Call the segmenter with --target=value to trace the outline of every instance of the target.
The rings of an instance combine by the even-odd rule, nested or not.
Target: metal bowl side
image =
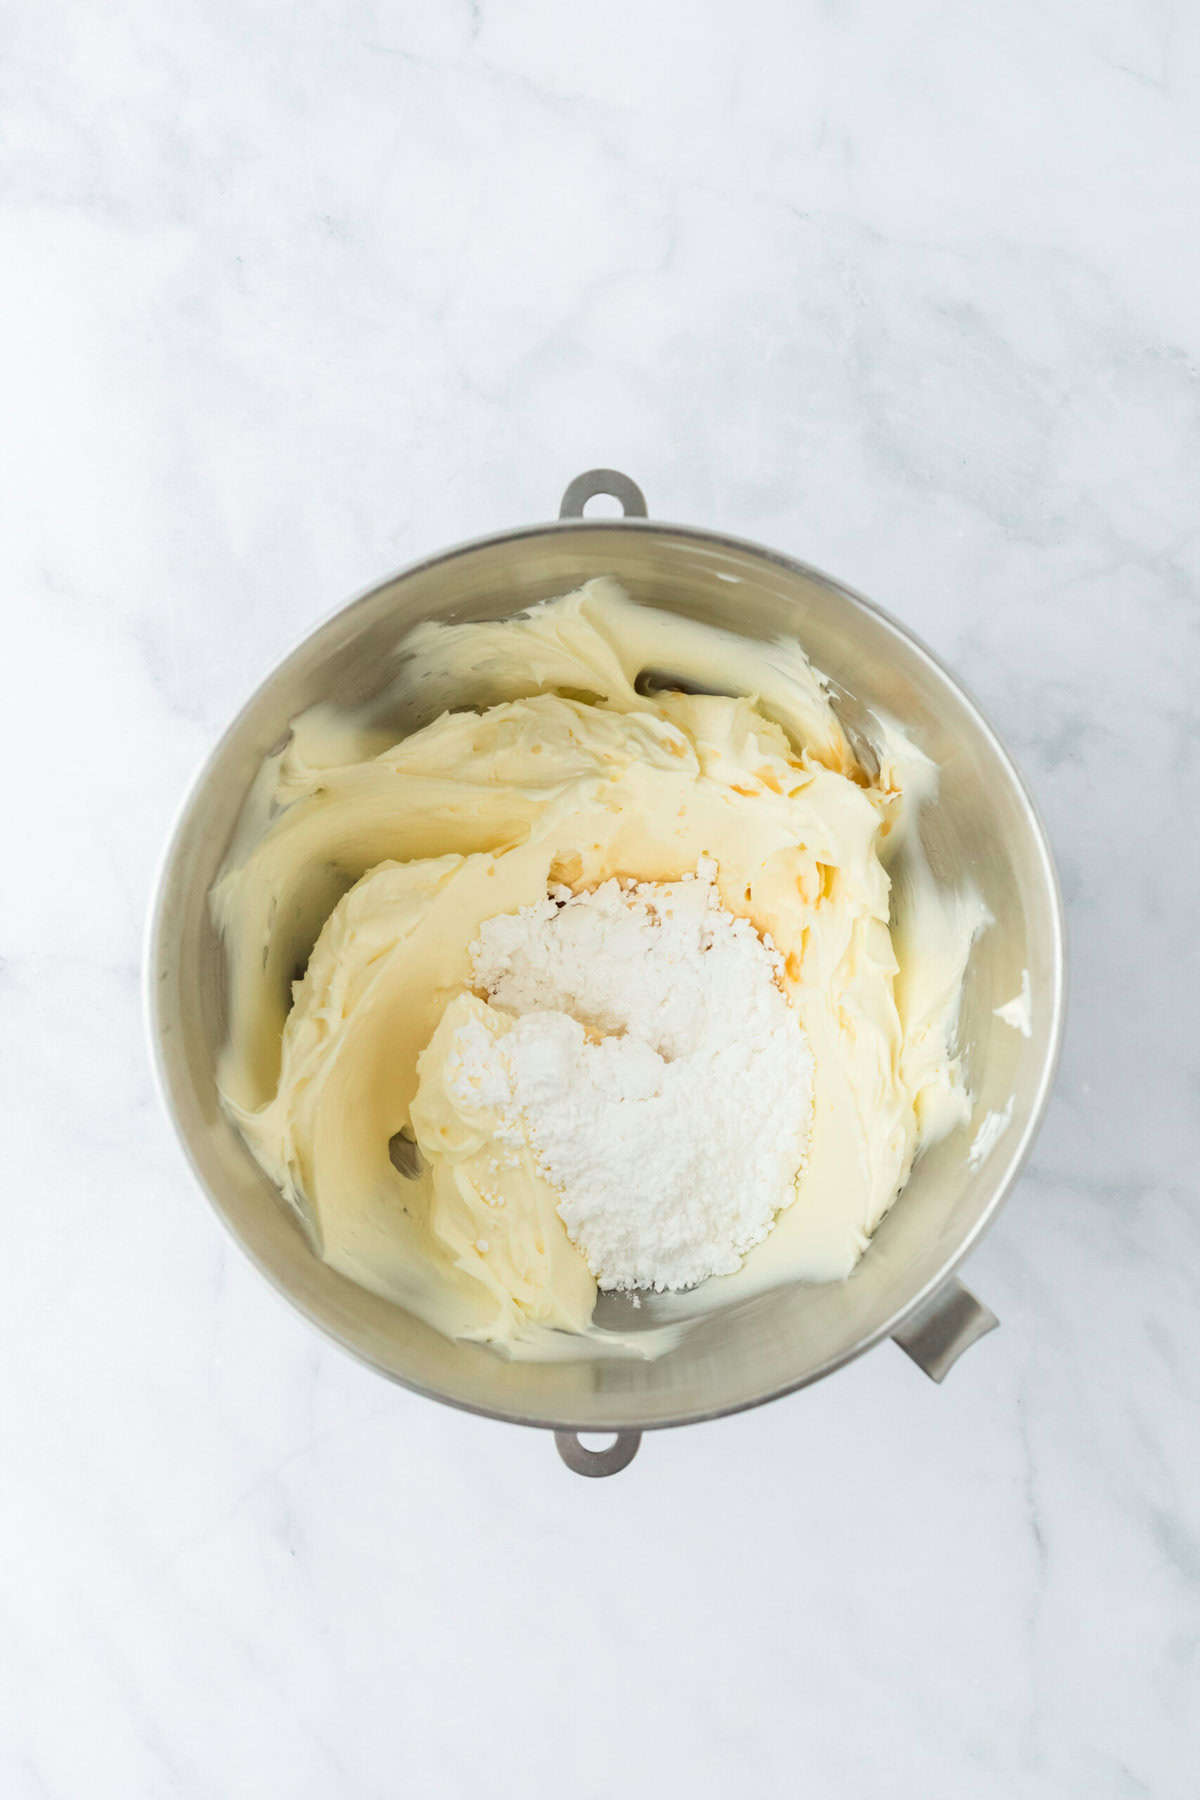
[[[364,594],[309,634],[256,690],[218,744],[190,791],[165,860],[149,932],[147,983],[149,1033],[163,1098],[199,1182],[227,1227],[268,1280],[313,1323],[377,1371],[430,1398],[510,1422],[583,1431],[649,1429],[687,1423],[754,1406],[819,1379],[896,1331],[935,1292],[995,1217],[1027,1153],[1048,1098],[1061,1037],[1065,995],[1062,907],[1046,837],[1026,787],[978,708],[927,649],[874,604],[801,562],[724,535],[649,521],[590,520],[524,528],[465,544],[418,563]],[[796,636],[820,669],[863,701],[897,718],[941,767],[941,788],[921,831],[934,872],[952,880],[967,871],[979,884],[995,920],[972,956],[961,1020],[978,1118],[1009,1108],[1008,1128],[977,1168],[968,1162],[969,1132],[958,1132],[920,1160],[903,1195],[848,1282],[782,1288],[710,1315],[674,1351],[655,1361],[584,1358],[548,1364],[511,1362],[480,1346],[453,1342],[324,1266],[220,1109],[214,1081],[215,1058],[225,1032],[223,957],[206,901],[254,773],[297,712],[319,699],[359,705],[379,695],[394,671],[396,641],[419,619],[498,618],[564,591],[597,573],[612,573],[638,600],[755,637]],[[1019,989],[1023,969],[1029,972],[1034,1017],[1027,1039],[996,1018],[993,1010]],[[400,708],[393,721],[398,736],[425,720]]]

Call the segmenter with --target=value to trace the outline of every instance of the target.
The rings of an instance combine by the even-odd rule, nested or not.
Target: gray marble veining
[[[0,61],[3,434],[0,553],[10,646],[4,713],[7,870],[0,897],[6,1183],[0,1789],[13,1799],[522,1793],[775,1794],[1191,1800],[1200,1669],[1197,916],[1200,20],[1171,0],[946,9],[755,0],[737,8],[643,0],[587,9],[538,0],[247,8],[222,0],[92,7],[16,8]],[[628,1475],[592,1485],[566,1475],[543,1437],[470,1420],[389,1389],[308,1333],[224,1240],[192,1189],[149,1088],[138,999],[142,920],[162,842],[190,772],[256,678],[324,612],[394,566],[451,541],[552,512],[567,478],[596,463],[628,468],[659,515],[727,527],[825,566],[897,613],[953,665],[1017,752],[1048,821],[1068,898],[1073,966],[1070,1027],[1058,1093],[1030,1169],[968,1276],[1004,1321],[937,1391],[887,1349],[784,1404],[649,1442]]]

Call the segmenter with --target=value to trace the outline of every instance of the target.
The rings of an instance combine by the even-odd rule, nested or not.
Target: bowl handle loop
[[[961,1354],[986,1333],[997,1327],[999,1321],[989,1308],[974,1297],[957,1279],[951,1277],[893,1333],[893,1339],[931,1379],[940,1383]]]
[[[642,1436],[640,1431],[621,1431],[615,1434],[615,1440],[605,1448],[594,1450],[584,1445],[575,1431],[556,1430],[554,1434],[556,1447],[564,1463],[576,1474],[589,1477],[601,1477],[615,1474],[626,1468],[636,1455]]]
[[[625,517],[647,518],[647,506],[643,493],[636,483],[619,471],[608,469],[593,469],[577,476],[568,485],[563,495],[559,511],[560,519],[582,518],[587,501],[599,494],[615,498],[621,504]]]

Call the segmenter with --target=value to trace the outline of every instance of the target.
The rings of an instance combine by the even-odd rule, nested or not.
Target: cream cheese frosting
[[[834,1281],[848,1274],[905,1182],[919,1149],[967,1119],[970,1105],[953,1042],[964,969],[984,912],[971,893],[942,891],[910,855],[900,922],[886,860],[936,786],[936,771],[897,730],[877,720],[870,751],[848,737],[825,686],[795,644],[756,643],[635,603],[606,578],[503,622],[421,626],[407,637],[395,690],[431,721],[394,744],[385,699],[357,719],[322,706],[296,719],[289,744],[263,765],[211,904],[229,956],[230,1033],[218,1074],[223,1099],[253,1152],[333,1267],[454,1336],[482,1340],[515,1357],[659,1353],[677,1339],[679,1324],[642,1331],[607,1330],[595,1321],[596,1281],[558,1216],[556,1193],[527,1152],[506,1151],[497,1189],[496,1120],[447,1079],[457,1024],[491,1011],[472,989],[470,948],[486,921],[544,900],[550,888],[592,889],[611,879],[672,883],[711,861],[722,907],[774,942],[783,961],[782,983],[812,1048],[812,1131],[795,1198],[734,1275],[714,1277],[673,1303],[677,1322],[779,1281]],[[405,1174],[388,1151],[398,1133],[414,1148]]]

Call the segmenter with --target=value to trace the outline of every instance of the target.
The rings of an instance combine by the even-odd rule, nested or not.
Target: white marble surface
[[[1200,23],[1183,0],[1015,0],[1012,5],[507,3],[69,4],[8,8],[0,73],[3,451],[0,552],[9,654],[4,711],[8,867],[0,895],[5,1077],[0,1782],[5,1799],[254,1796],[793,1794],[900,1800],[1195,1795],[1200,1648],[1196,1132],[1197,471],[1200,467]],[[816,1389],[754,1414],[649,1440],[627,1475],[603,1484],[570,1477],[540,1435],[471,1420],[391,1389],[323,1342],[267,1291],[194,1194],[150,1088],[138,1009],[140,934],[157,855],[186,778],[259,674],[320,615],[386,571],[443,543],[552,512],[567,477],[598,462],[629,469],[661,515],[720,525],[803,555],[877,597],[928,639],[977,692],[1031,776],[1057,848],[1072,921],[1073,1013],[1059,1090],[1030,1171],[967,1275],[1005,1322],[937,1389],[888,1347]]]

